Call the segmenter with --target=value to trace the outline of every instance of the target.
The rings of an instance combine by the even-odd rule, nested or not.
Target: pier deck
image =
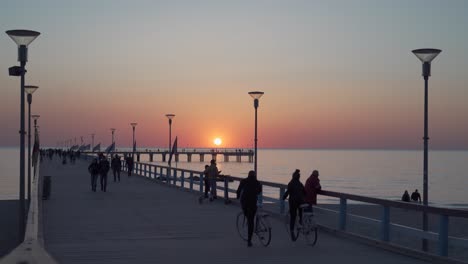
[[[294,243],[289,240],[286,230],[280,221],[272,219],[273,228],[271,245],[265,248],[254,239],[254,247],[247,248],[246,243],[239,238],[235,226],[235,218],[240,208],[234,205],[226,205],[221,201],[198,203],[198,194],[163,185],[138,176],[127,177],[123,172],[120,183],[114,183],[110,174],[107,192],[92,192],[90,186],[90,178],[87,172],[87,163],[79,160],[74,164],[61,165],[57,159],[53,161],[43,161],[40,174],[52,176],[52,192],[50,200],[43,201],[44,238],[46,250],[60,263],[199,263],[203,262],[218,263],[357,263],[426,263],[426,262],[341,238],[323,232],[319,233],[319,241],[315,247],[309,247],[300,239]]]

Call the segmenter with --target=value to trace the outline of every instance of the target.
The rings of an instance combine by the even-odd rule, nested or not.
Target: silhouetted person
[[[411,194],[411,200],[417,202],[421,202],[421,198],[420,194],[417,189]]]
[[[317,192],[322,189],[321,188],[320,181],[318,177],[319,176],[319,172],[315,169],[307,180],[305,184],[305,202],[309,204],[310,205],[309,210],[310,212],[312,209],[312,205],[316,205],[317,203]]]
[[[251,241],[253,233],[254,227],[254,220],[257,209],[257,200],[258,196],[262,191],[262,187],[260,183],[257,179],[254,171],[249,171],[248,177],[240,182],[239,186],[236,193],[238,199],[240,198],[242,209],[244,214],[247,219],[248,229],[248,247],[253,246]]]
[[[97,158],[93,159],[92,163],[88,166],[88,170],[91,175],[91,183],[92,191],[96,191],[97,180],[99,172],[99,165],[97,159],[95,159]]]
[[[218,169],[216,165],[216,162],[213,158],[210,163],[210,165],[208,169],[208,177],[210,184],[210,201],[213,201],[213,199],[217,199],[217,186],[216,182],[219,175],[219,173]]]
[[[209,165],[205,165],[205,169],[203,173],[204,175],[204,188],[205,186],[204,193],[204,198],[208,198],[208,194],[210,190],[210,182],[208,176],[208,170],[210,166]]]
[[[114,182],[116,182],[118,180],[120,182],[121,163],[120,157],[116,154],[112,160],[111,162],[111,166],[113,173],[114,178]]]
[[[102,155],[99,164],[100,182],[101,186],[101,191],[102,191],[106,192],[107,182],[107,175],[110,169],[110,165],[108,160],[107,159],[104,155]]]
[[[406,189],[401,199],[402,201],[406,202],[410,202],[410,196],[407,190]]]
[[[285,200],[289,195],[289,202],[290,222],[290,226],[291,236],[292,240],[295,240],[294,234],[294,230],[297,214],[299,211],[299,222],[302,223],[302,212],[300,209],[300,205],[304,203],[305,194],[305,190],[304,186],[300,181],[300,170],[296,169],[292,176],[292,180],[288,183],[287,190],[281,199]]]
[[[130,177],[132,173],[134,165],[133,157],[132,156],[128,156],[126,159],[126,160],[128,175]]]

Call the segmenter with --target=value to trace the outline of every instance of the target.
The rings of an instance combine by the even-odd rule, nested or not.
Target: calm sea
[[[277,149],[273,150],[258,150],[258,175],[261,180],[282,183],[287,183],[291,178],[292,173],[296,168],[301,170],[301,181],[305,181],[314,169],[319,170],[321,182],[323,189],[387,199],[398,200],[406,189],[411,193],[416,188],[422,193],[422,175],[423,155],[422,151],[378,150],[302,150]],[[468,207],[468,194],[466,190],[468,181],[468,151],[429,151],[429,200],[434,205],[452,207]],[[0,199],[14,199],[18,198],[19,150],[14,148],[0,148]],[[217,163],[223,174],[245,177],[249,170],[253,169],[253,163],[247,162],[247,157],[243,157],[243,162],[237,163],[232,156],[230,162],[224,162],[221,155]],[[198,156],[194,155],[191,163],[186,161],[186,155],[181,155],[176,167],[197,170],[203,170],[205,163],[198,162]],[[156,155],[154,164],[167,165],[159,161],[161,157]],[[141,155],[141,161],[148,161],[148,155]],[[276,197],[276,193],[269,194]]]

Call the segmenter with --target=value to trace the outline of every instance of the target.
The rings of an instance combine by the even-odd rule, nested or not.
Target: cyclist
[[[240,198],[242,209],[244,214],[247,219],[248,229],[248,247],[253,246],[251,241],[253,233],[254,227],[254,220],[257,209],[257,197],[262,191],[262,187],[260,183],[256,178],[255,171],[249,171],[247,178],[242,180],[240,183],[236,193],[238,199]]]
[[[305,191],[306,195],[305,196],[305,202],[309,204],[308,212],[312,212],[312,205],[316,205],[317,203],[317,192],[321,190],[321,187],[319,177],[318,179],[319,174],[318,170],[314,170],[310,176],[307,180],[305,184]]]
[[[288,183],[287,190],[283,196],[284,201],[289,195],[289,201],[290,223],[290,231],[291,237],[293,241],[296,239],[294,235],[294,230],[297,214],[299,211],[299,223],[302,223],[302,212],[300,209],[300,205],[304,203],[305,193],[305,189],[303,184],[299,181],[300,175],[300,170],[296,169],[292,176],[292,180]]]

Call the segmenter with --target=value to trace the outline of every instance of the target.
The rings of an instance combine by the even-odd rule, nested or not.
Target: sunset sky
[[[254,124],[253,100],[247,92],[257,90],[265,92],[258,110],[259,148],[341,148],[422,149],[424,89],[420,62],[410,51],[419,48],[436,48],[444,50],[432,63],[432,76],[429,83],[429,125],[430,149],[468,149],[468,1],[397,0],[393,1],[358,0],[326,1],[241,0],[237,1],[113,1],[66,1],[2,1],[0,8],[0,121],[3,127],[0,139],[0,146],[18,146],[20,87],[20,78],[8,76],[8,67],[18,64],[16,44],[3,32],[13,29],[31,29],[42,33],[29,47],[26,84],[40,86],[33,97],[33,113],[42,115],[39,121],[42,146],[55,146],[58,142],[83,136],[89,144],[91,132],[96,134],[95,142],[107,146],[111,140],[110,127],[116,128],[117,147],[131,146],[131,122],[137,122],[136,139],[139,147],[167,147],[168,129],[167,113],[174,113],[172,136],[178,136],[179,147],[214,147],[213,139],[219,136],[223,141],[221,147],[249,147],[253,146]]]

